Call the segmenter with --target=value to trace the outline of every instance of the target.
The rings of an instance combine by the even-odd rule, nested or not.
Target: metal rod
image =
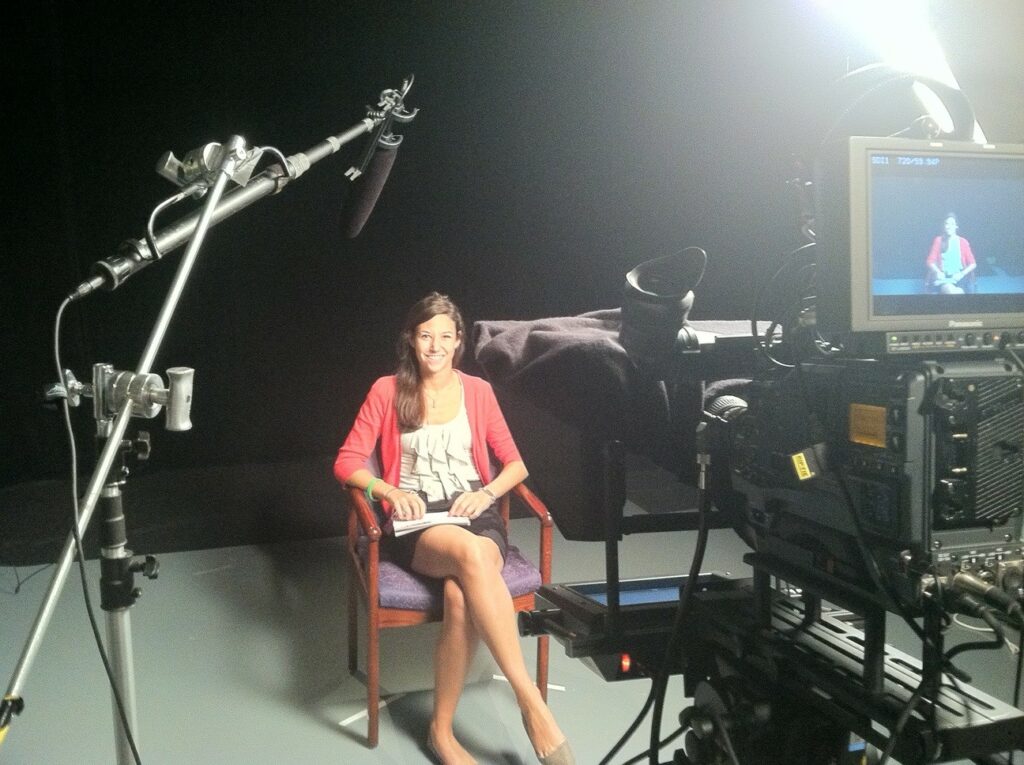
[[[213,211],[210,224],[215,225],[262,198],[280,191],[285,184],[302,174],[314,163],[337,152],[341,147],[374,128],[382,120],[366,118],[359,123],[343,133],[328,138],[306,151],[294,154],[287,158],[295,174],[291,179],[286,168],[270,168],[253,179],[245,186],[228,192]],[[193,233],[202,211],[195,211],[168,225],[155,234],[154,240],[160,253],[164,255],[181,246]],[[120,246],[120,252],[138,263],[132,269],[132,274],[158,260],[143,237],[142,239],[129,239]]]

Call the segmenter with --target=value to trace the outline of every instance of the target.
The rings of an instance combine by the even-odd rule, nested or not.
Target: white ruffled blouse
[[[402,459],[399,488],[404,491],[425,491],[429,502],[450,499],[455,492],[471,490],[470,481],[481,481],[472,459],[472,434],[463,395],[457,415],[449,422],[438,424],[425,424],[416,430],[400,434]]]

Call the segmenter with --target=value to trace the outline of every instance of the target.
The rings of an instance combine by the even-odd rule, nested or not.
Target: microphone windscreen
[[[350,196],[341,222],[344,235],[349,238],[354,238],[359,234],[367,221],[378,199],[396,158],[397,148],[380,147],[375,152],[363,174],[354,181]]]

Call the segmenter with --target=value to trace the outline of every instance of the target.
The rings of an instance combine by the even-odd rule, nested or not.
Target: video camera
[[[666,677],[681,672],[694,703],[679,716],[687,740],[673,763],[793,763],[944,762],[967,758],[986,763],[1007,762],[1004,754],[1024,747],[1024,713],[976,688],[952,660],[966,650],[1003,647],[1006,626],[1021,630],[1024,576],[1024,366],[1017,354],[1024,343],[1024,146],[855,136],[823,150],[815,180],[815,243],[794,253],[767,285],[785,284],[781,315],[746,336],[752,373],[741,381],[707,385],[718,370],[714,339],[702,341],[699,321],[680,330],[674,352],[689,381],[700,380],[702,418],[695,441],[702,512],[623,518],[625,491],[621,444],[603,444],[601,477],[588,480],[601,509],[597,523],[609,549],[607,581],[548,586],[540,593],[552,606],[520,619],[523,634],[549,632],[610,680],[652,675],[655,710],[662,704]],[[622,534],[699,527],[704,540],[709,525],[732,525],[751,546],[749,580],[699,572],[700,553],[688,576],[619,582],[615,548]],[[944,632],[957,613],[984,620],[992,638],[945,648]],[[897,614],[921,641],[919,659],[886,644],[886,614]],[[657,710],[649,761],[656,764],[660,719]],[[555,518],[569,539],[583,525]],[[587,451],[575,443],[568,458]],[[577,462],[592,471],[594,457]],[[656,373],[665,376],[664,352]]]
[[[759,551],[865,591],[897,611],[893,599],[915,614],[935,581],[949,583],[958,574],[970,575],[1016,600],[1021,582],[1021,521],[1024,508],[1024,381],[1016,351],[1024,347],[1024,225],[1018,212],[1024,204],[1024,147],[856,137],[826,161],[818,182],[820,247],[814,305],[791,330],[806,351],[787,368],[763,375],[749,384],[746,411],[730,423],[728,455],[734,490],[745,498],[745,521],[757,532]],[[978,259],[970,254],[972,285],[946,293],[935,286],[922,253],[934,237],[937,247],[952,241],[958,271],[967,270],[967,236],[929,235],[952,203],[971,212]]]

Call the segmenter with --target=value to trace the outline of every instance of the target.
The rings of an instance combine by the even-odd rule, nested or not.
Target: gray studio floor
[[[422,748],[430,713],[430,654],[436,626],[388,631],[381,647],[384,685],[398,696],[381,713],[381,743],[375,751],[365,748],[364,686],[346,671],[343,538],[163,554],[159,579],[143,580],[144,595],[130,612],[138,702],[138,736],[144,763],[279,763],[284,762],[403,763],[428,761]],[[27,709],[16,718],[0,751],[0,762],[13,764],[108,763],[113,761],[111,704],[83,606],[79,575],[73,570],[23,689]],[[609,684],[552,643],[550,702],[582,765],[599,762],[641,706],[649,688],[646,680]],[[463,742],[485,763],[535,763],[511,693],[488,659],[479,658],[459,711],[458,726]],[[6,687],[48,584],[52,568],[32,578],[15,594],[16,582],[34,569],[0,568],[0,674]],[[622,547],[623,576],[684,573],[689,561],[695,534],[680,532],[627,538]],[[554,581],[581,581],[603,575],[603,546],[555,539]],[[714,532],[709,569],[735,569],[745,548],[731,531]],[[528,552],[535,543],[536,523],[528,519],[513,520],[513,538]],[[665,731],[684,703],[679,679],[672,680]],[[94,592],[99,569],[92,560],[86,568]],[[533,666],[534,640],[523,639],[528,665]],[[646,734],[640,732],[625,753],[639,752]]]
[[[144,763],[407,763],[428,761],[422,746],[430,714],[429,659],[435,625],[389,632],[382,646],[383,683],[394,695],[381,714],[381,744],[375,751],[365,748],[364,686],[346,672],[343,538],[163,554],[159,580],[143,582],[144,594],[131,614],[138,702],[138,735]],[[22,692],[27,704],[0,750],[0,763],[15,765],[107,764],[114,761],[110,700],[84,611],[78,574],[73,572]],[[646,680],[609,684],[552,643],[550,704],[574,746],[580,765],[594,765],[604,756],[642,705],[648,689]],[[535,763],[509,688],[488,660],[478,660],[457,717],[462,741],[485,763]],[[15,594],[17,580],[33,570],[0,568],[0,674],[6,687],[53,570],[34,576]],[[680,532],[628,537],[621,546],[623,577],[686,572],[696,534]],[[563,582],[600,578],[603,571],[603,546],[555,538],[554,579]],[[744,574],[741,557],[747,548],[730,530],[713,531],[706,569]],[[1013,667],[1007,653],[983,657],[995,696],[1008,697]],[[679,678],[672,678],[663,730],[667,732],[686,701]],[[535,537],[535,522],[513,520],[513,536],[529,551]],[[641,750],[648,733],[645,725],[615,761],[620,763]],[[88,563],[89,582],[95,592],[98,566]],[[527,661],[533,663],[533,639],[525,639]],[[662,762],[670,761],[672,746],[662,753]]]

